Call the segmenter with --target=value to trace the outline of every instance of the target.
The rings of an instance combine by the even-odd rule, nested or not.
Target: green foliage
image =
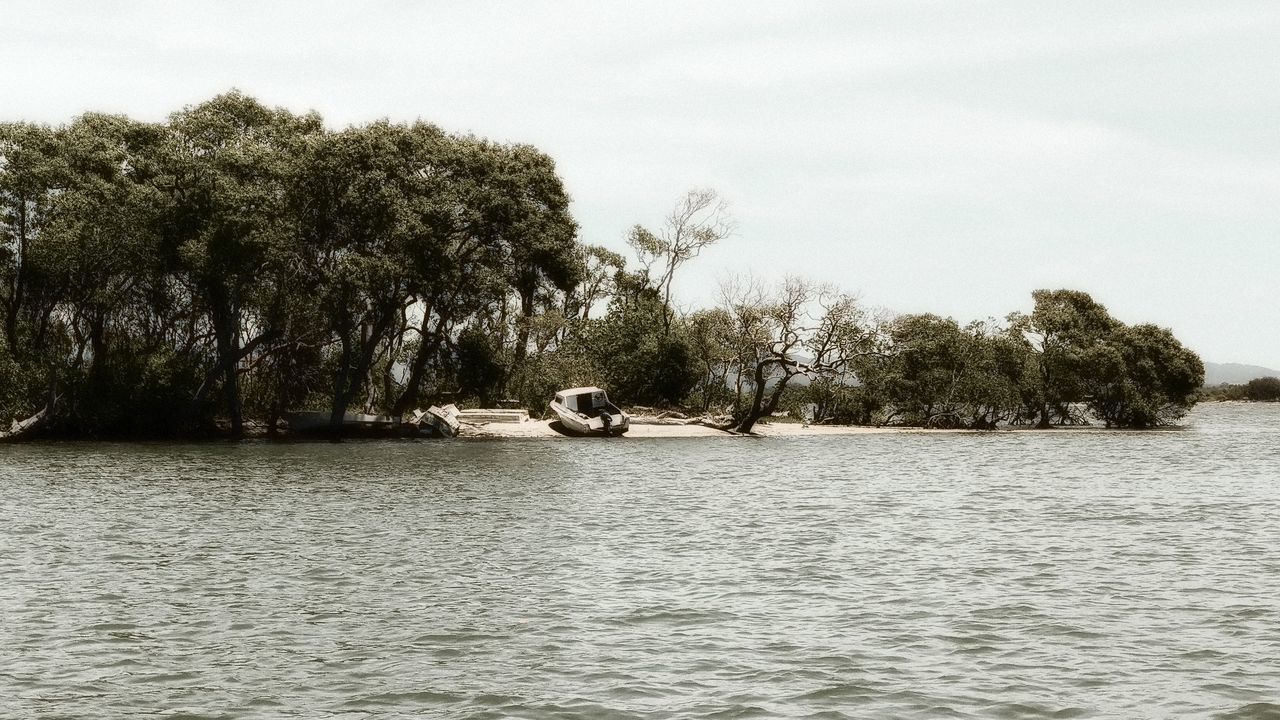
[[[906,315],[898,318],[887,327],[888,348],[882,360],[868,367],[862,374],[868,393],[882,402],[886,409],[885,421],[927,427],[966,428],[991,428],[1010,417],[1020,400],[1019,385],[1025,365],[1025,346],[979,322],[962,329],[954,320],[933,315]]]
[[[53,431],[64,435],[86,435],[99,438],[176,437],[211,433],[213,429],[213,407],[211,403],[192,404],[192,398],[203,374],[190,359],[165,350],[145,354],[129,352],[122,348],[107,359],[94,365],[88,372],[72,374],[64,378],[63,393]]]
[[[1230,384],[1224,383],[1218,385],[1201,388],[1198,395],[1199,401],[1243,401],[1248,400],[1245,385],[1241,384]]]
[[[832,377],[820,377],[803,386],[785,390],[781,406],[800,418],[805,418],[816,424],[865,425],[880,425],[886,421],[883,397],[865,385],[854,384],[850,378]]]
[[[690,191],[653,232],[637,226],[629,239],[641,266],[631,271],[616,252],[581,244],[554,161],[534,148],[451,134],[427,123],[380,122],[329,132],[316,114],[295,114],[232,91],[176,113],[161,124],[90,112],[62,127],[0,122],[0,420],[34,413],[53,392],[64,397],[52,429],[70,435],[127,436],[207,433],[220,426],[239,434],[245,414],[271,420],[294,408],[403,413],[440,396],[461,394],[483,404],[513,397],[538,412],[558,388],[602,384],[619,403],[731,409],[744,429],[779,407],[816,406],[818,421],[897,422],[937,427],[987,427],[1006,421],[1070,422],[1086,407],[1110,425],[1145,427],[1173,421],[1192,404],[1202,371],[1197,358],[1159,327],[1124,327],[1084,292],[1036,291],[1032,313],[1012,315],[1006,329],[916,314],[879,327],[850,296],[792,278],[770,293],[751,285],[726,289],[723,306],[681,317],[671,297],[673,278],[687,262],[734,231],[726,206],[712,190]],[[1275,378],[1240,389],[1247,397],[1275,398]]]
[[[931,315],[902,315],[884,328],[885,348],[857,368],[863,391],[860,398],[867,417],[882,409],[884,422],[931,427],[992,428],[1001,423],[1034,417],[1044,427],[1053,422],[1086,422],[1085,410],[1110,427],[1148,428],[1177,421],[1196,402],[1204,367],[1196,355],[1182,346],[1168,330],[1149,325],[1124,326],[1087,295],[1076,291],[1034,292],[1036,310],[1030,315],[1012,314],[1007,330],[988,323],[974,323],[962,328],[954,321]],[[819,401],[825,394],[853,394],[830,384],[810,390]]]
[[[1244,385],[1244,394],[1250,401],[1280,401],[1280,378],[1274,377],[1265,377],[1252,379]]]
[[[566,348],[562,348],[555,351],[530,357],[520,366],[513,371],[508,383],[508,394],[525,408],[535,417],[543,417],[547,411],[549,402],[556,392],[562,389],[600,383],[583,354]],[[614,401],[621,402],[621,398]]]
[[[1032,293],[1035,305],[1031,315],[1016,313],[1009,316],[1011,335],[1029,344],[1034,354],[1034,380],[1023,385],[1024,400],[1032,416],[1038,416],[1040,427],[1048,427],[1051,422],[1067,423],[1075,421],[1071,406],[1086,400],[1086,381],[1100,372],[1104,363],[1108,362],[1103,340],[1122,324],[1110,316],[1105,307],[1093,300],[1087,293],[1069,290],[1038,290]]]
[[[1088,405],[1092,412],[1109,427],[1146,428],[1169,424],[1183,416],[1194,403],[1204,378],[1204,367],[1197,355],[1181,345],[1169,330],[1152,325],[1138,325],[1131,327],[1118,327],[1113,330],[1097,353],[1095,363],[1096,373],[1084,380],[1090,391]]]
[[[1011,315],[1013,339],[1025,341],[1033,353],[1033,372],[1023,386],[1023,398],[1037,415],[1042,428],[1055,416],[1060,422],[1073,420],[1072,407],[1083,406],[1109,427],[1147,428],[1174,422],[1195,404],[1204,374],[1203,364],[1195,353],[1183,347],[1168,330],[1150,325],[1127,326],[1112,317],[1085,293],[1061,290],[1043,291],[1032,293],[1037,306],[1030,316]]]
[[[425,388],[440,393],[456,371],[453,355],[463,327],[483,327],[492,334],[493,362],[463,371],[470,389],[498,395],[511,368],[513,333],[521,355],[532,330],[538,350],[554,349],[592,256],[597,272],[579,305],[602,299],[613,254],[584,255],[554,162],[535,148],[449,134],[429,124],[377,123],[330,133],[315,114],[296,115],[233,91],[175,113],[162,125],[91,113],[59,129],[20,123],[0,124],[0,321],[5,349],[3,403],[17,406],[59,384],[69,398],[60,428],[71,433],[111,434],[119,426],[145,432],[124,409],[130,397],[170,428],[205,427],[210,406],[238,433],[243,409],[267,418],[298,407],[405,411]],[[148,397],[167,397],[174,412],[160,413]],[[513,296],[520,307],[518,314],[504,310]],[[463,355],[482,349],[467,338]]]
[[[706,413],[714,407],[727,407],[737,399],[729,384],[729,376],[738,357],[739,349],[736,345],[733,318],[723,308],[713,308],[694,312],[684,324],[690,352],[698,369],[698,377],[692,391],[691,400],[697,408]]]
[[[492,336],[474,325],[463,330],[458,339],[456,357],[456,374],[459,393],[464,397],[478,399],[480,407],[491,407],[505,386],[510,361],[503,349]]]
[[[1245,384],[1222,384],[1200,389],[1198,396],[1200,400],[1209,401],[1237,401],[1271,402],[1280,401],[1280,378],[1272,377],[1254,378]]]
[[[8,349],[7,344],[0,342],[0,430],[7,430],[11,420],[25,418],[35,413],[44,402],[43,387],[38,377],[14,359]]]
[[[581,343],[583,352],[600,383],[608,388],[618,403],[667,406],[680,404],[699,380],[699,370],[683,327],[677,323],[668,331],[664,330],[664,306],[653,291],[643,293],[630,303],[616,303],[604,320],[590,321],[584,330]]]

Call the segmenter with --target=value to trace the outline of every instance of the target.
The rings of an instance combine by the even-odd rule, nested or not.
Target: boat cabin
[[[594,418],[603,410],[610,410],[611,406],[604,390],[596,387],[583,387],[559,391],[554,398],[556,402],[572,412],[578,412]]]

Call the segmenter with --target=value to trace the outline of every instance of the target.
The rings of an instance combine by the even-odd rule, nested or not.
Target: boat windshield
[[[608,404],[607,397],[603,391],[594,391],[596,392],[584,393],[571,397],[572,402],[570,408],[593,417],[598,414],[600,410],[607,408]]]

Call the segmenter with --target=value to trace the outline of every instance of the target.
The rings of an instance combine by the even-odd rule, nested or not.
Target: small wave
[[[1280,704],[1261,702],[1248,704],[1229,712],[1219,714],[1214,716],[1215,720],[1280,720]]]
[[[678,626],[685,626],[734,620],[738,615],[722,611],[710,610],[712,611],[684,608],[682,609],[638,609],[627,614],[618,619],[619,624],[627,625],[664,624]]]
[[[1090,714],[1090,710],[1081,707],[1053,708],[1038,704],[1008,703],[1007,704],[989,705],[983,709],[983,716],[1006,718],[1057,718],[1066,719],[1080,717]]]
[[[413,691],[409,692],[393,692],[370,695],[348,701],[342,704],[346,707],[381,706],[392,706],[407,705],[411,706],[426,705],[452,704],[464,701],[466,697],[458,693],[433,691]]]
[[[872,701],[879,696],[881,690],[876,687],[851,683],[843,683],[813,690],[791,697],[788,702],[807,702],[829,700],[862,703]]]

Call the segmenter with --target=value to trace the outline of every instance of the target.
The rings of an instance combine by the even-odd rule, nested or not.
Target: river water
[[[353,442],[344,444],[40,444],[0,447],[0,718],[447,717],[451,718],[1280,717],[1280,406],[1210,405],[1196,409],[1184,430],[1148,432],[912,433],[800,438]]]

